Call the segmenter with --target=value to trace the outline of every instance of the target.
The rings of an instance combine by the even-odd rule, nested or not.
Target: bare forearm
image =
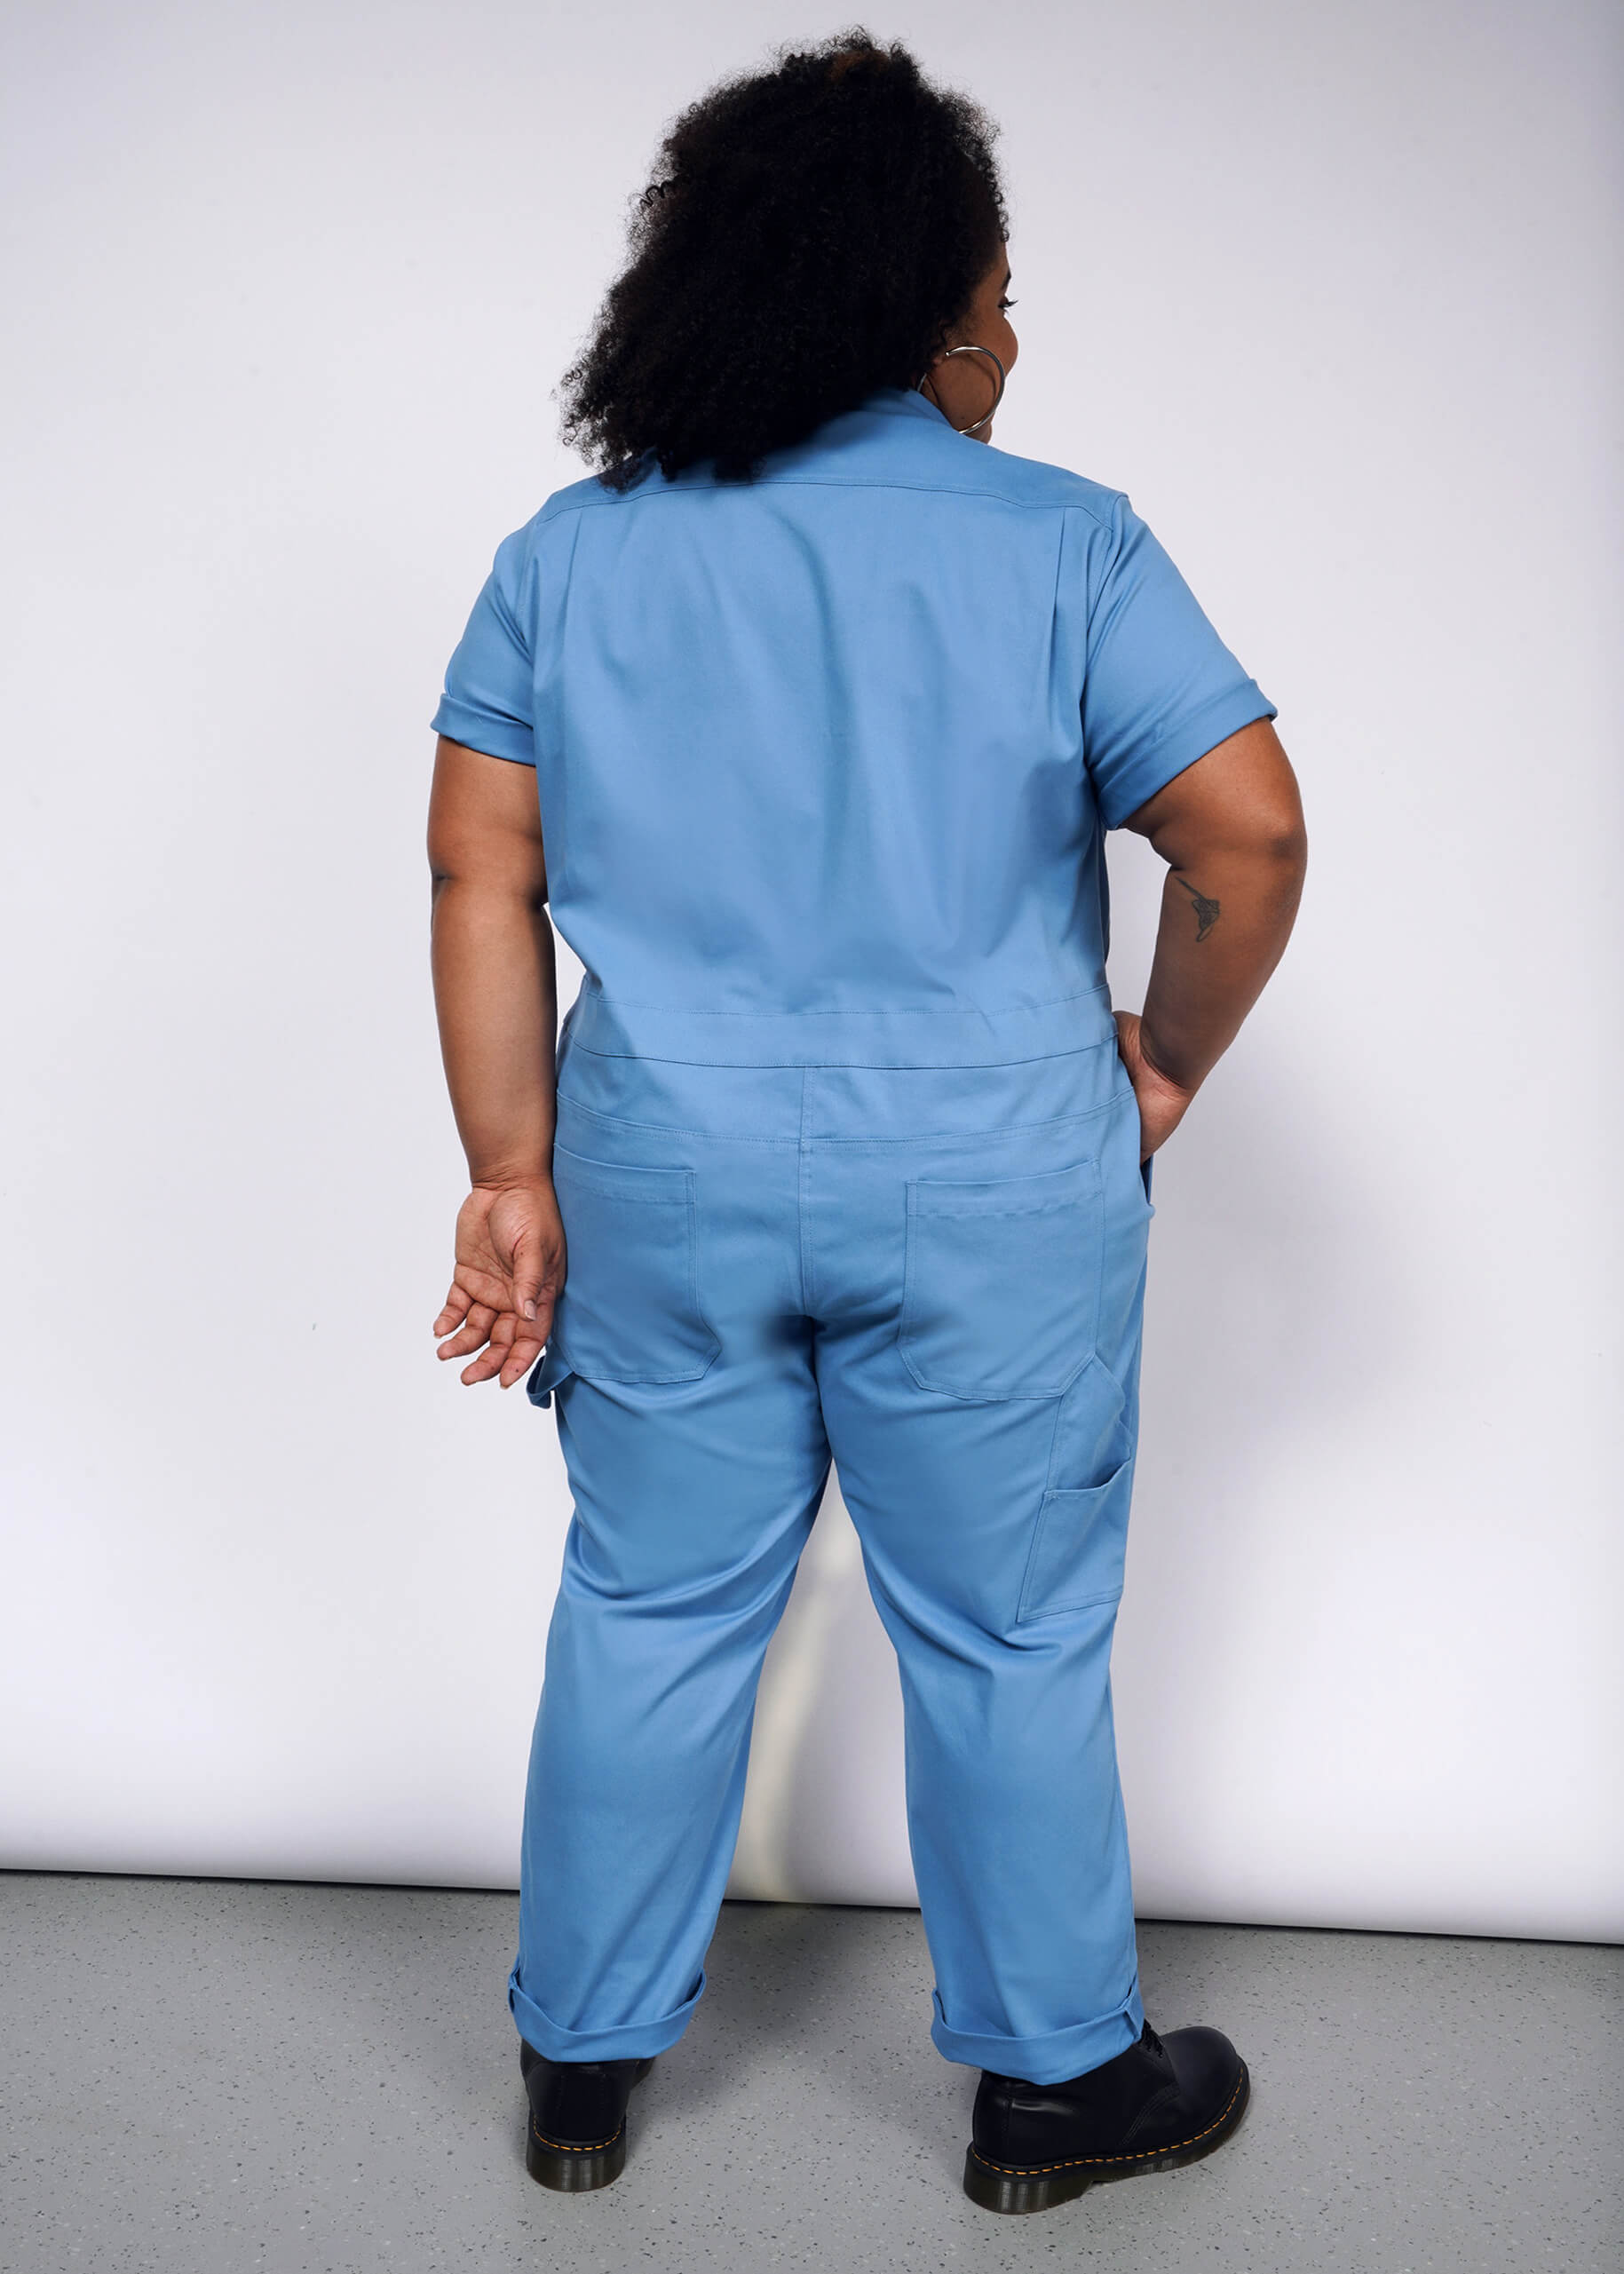
[[[432,934],[432,975],[444,1066],[456,1123],[475,1185],[500,1185],[550,1175],[556,1112],[555,1059],[557,1021],[556,957],[552,929],[544,907],[513,891],[450,876],[436,883]]]
[[[1161,1074],[1183,1089],[1194,1091],[1232,1041],[1284,951],[1295,918],[1306,860],[1301,840],[1288,836],[1273,844],[1215,847],[1168,868],[1157,943],[1144,1006],[1140,1039],[1145,1054]]]

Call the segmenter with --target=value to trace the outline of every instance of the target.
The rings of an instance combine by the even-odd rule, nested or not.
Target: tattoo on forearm
[[[1198,944],[1206,938],[1216,922],[1220,914],[1220,901],[1202,895],[1186,878],[1180,876],[1175,880],[1191,895],[1198,925],[1196,937]]]

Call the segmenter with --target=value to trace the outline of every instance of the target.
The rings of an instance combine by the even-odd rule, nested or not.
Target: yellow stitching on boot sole
[[[1220,2116],[1201,2132],[1184,2141],[1157,2148],[1115,2156],[1079,2157],[1055,2163],[1031,2167],[1016,2167],[994,2163],[972,2145],[970,2152],[989,2169],[1017,2176],[1027,2176],[1084,2164],[1127,2162],[1176,2152],[1198,2143],[1224,2122],[1240,2091],[1244,2077],[1239,2080]]]
[[[562,2152],[593,2152],[606,2148],[620,2137],[625,2127],[623,2123],[613,2135],[604,2141],[588,2143],[565,2143],[553,2140],[540,2133],[532,2118],[531,2126],[532,2135],[542,2144]]]

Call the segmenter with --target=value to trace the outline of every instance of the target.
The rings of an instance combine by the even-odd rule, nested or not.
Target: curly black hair
[[[628,488],[655,459],[665,476],[709,459],[721,479],[749,479],[768,451],[796,442],[881,386],[914,386],[968,305],[1009,232],[1004,193],[991,150],[997,130],[967,97],[932,86],[904,45],[878,46],[860,26],[806,49],[777,50],[775,69],[724,81],[679,115],[664,138],[651,184],[633,201],[629,263],[609,289],[587,345],[563,378],[563,434],[613,487]]]

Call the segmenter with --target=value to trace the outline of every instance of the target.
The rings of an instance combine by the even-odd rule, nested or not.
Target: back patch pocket
[[[696,1380],[707,1372],[721,1346],[701,1306],[698,1281],[698,1234],[695,1172],[687,1167],[650,1168],[594,1161],[554,1143],[552,1174],[567,1245],[566,1281],[557,1304],[554,1322],[560,1358],[584,1380],[670,1383]]]
[[[974,1399],[1042,1398],[1062,1392],[1093,1354],[1097,1332],[1103,1256],[1103,1196],[1098,1163],[1090,1158],[1057,1170],[1005,1179],[963,1182],[923,1177],[909,1181],[904,1291],[898,1340],[902,1359],[920,1388]]]

